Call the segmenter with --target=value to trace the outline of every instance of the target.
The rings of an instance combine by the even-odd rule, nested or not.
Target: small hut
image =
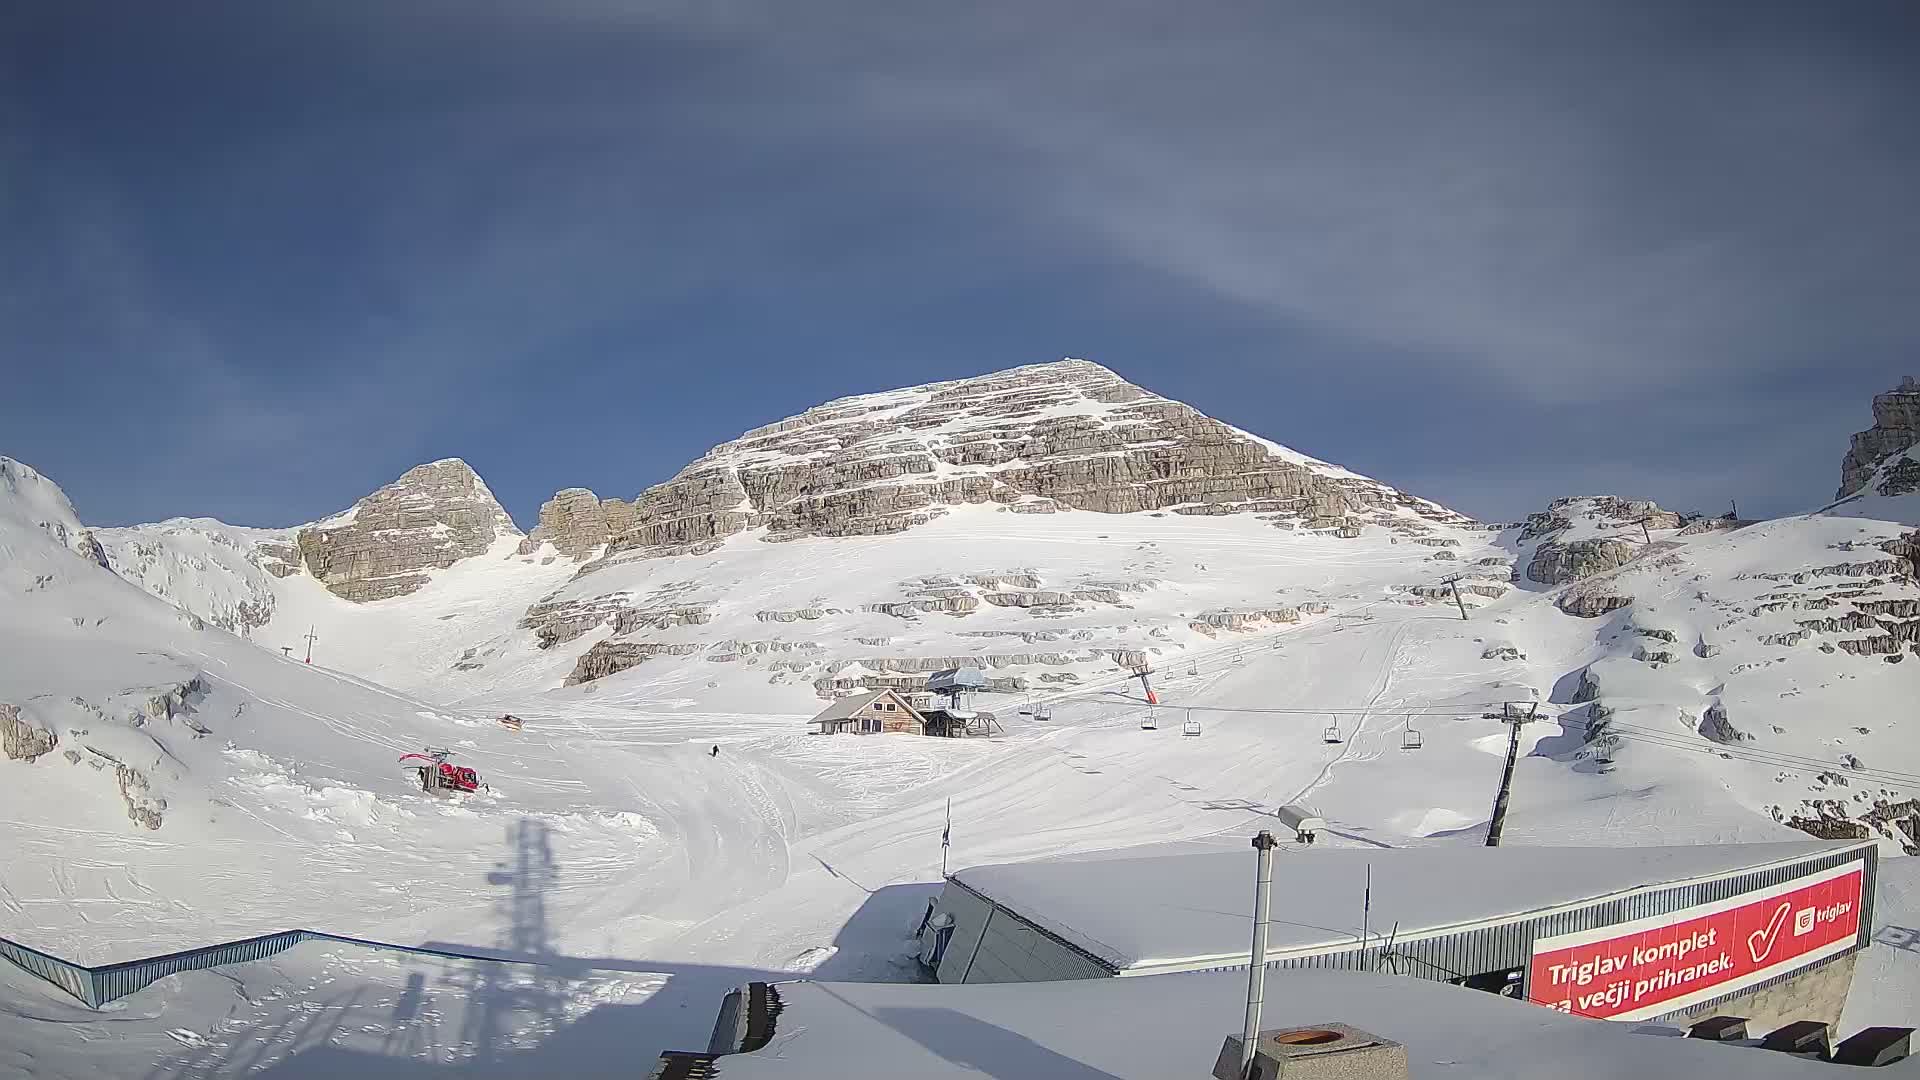
[[[926,734],[925,719],[902,695],[890,688],[838,699],[808,722],[817,727],[820,734],[837,734],[848,733],[871,734],[898,732],[920,735]]]

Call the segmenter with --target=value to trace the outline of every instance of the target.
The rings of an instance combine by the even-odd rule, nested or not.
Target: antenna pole
[[[1370,862],[1366,864],[1365,883],[1363,894],[1363,962],[1366,955],[1365,949],[1371,949],[1370,924],[1370,910],[1371,896],[1370,873]],[[1377,963],[1373,966],[1377,969]]]
[[[950,847],[951,831],[951,798],[948,798],[946,806],[946,821],[942,836],[942,880],[946,880],[948,869],[948,856]]]
[[[1269,921],[1273,855],[1277,842],[1270,831],[1262,830],[1251,841],[1258,854],[1258,867],[1247,1005],[1243,1029],[1239,1075],[1245,1080],[1251,1079],[1264,993],[1264,971]]]

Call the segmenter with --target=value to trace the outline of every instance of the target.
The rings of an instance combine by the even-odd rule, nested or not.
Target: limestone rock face
[[[633,515],[632,504],[616,499],[601,500],[590,489],[570,488],[559,492],[540,508],[538,523],[521,545],[520,552],[529,555],[543,543],[552,543],[561,555],[578,560],[593,554],[613,537],[622,534],[631,523]]]
[[[1635,555],[1637,549],[1627,541],[1608,539],[1585,539],[1562,544],[1548,543],[1538,548],[1526,571],[1529,579],[1538,583],[1555,585],[1583,579],[1617,568]]]
[[[1680,514],[1662,509],[1651,501],[1623,499],[1609,495],[1555,499],[1545,511],[1528,516],[1517,536],[1519,544],[1535,544],[1525,571],[1526,578],[1539,584],[1556,585],[1582,580],[1617,568],[1644,551],[1646,541],[1653,533],[1683,530],[1689,523]]]
[[[1333,535],[1356,536],[1365,524],[1379,523],[1410,531],[1429,521],[1466,525],[1470,519],[1361,476],[1267,443],[1175,401],[1159,397],[1088,361],[1068,360],[959,380],[835,400],[717,446],[671,479],[623,504],[578,488],[562,491],[546,504],[526,550],[550,541],[561,554],[582,560],[603,547],[602,563],[659,554],[698,553],[735,534],[760,527],[769,541],[809,536],[886,535],[921,526],[954,506],[993,504],[1021,513],[1168,511],[1181,514],[1260,513],[1281,527],[1323,529]]]
[[[485,552],[499,537],[521,535],[479,476],[460,459],[444,459],[411,469],[393,483],[366,497],[345,513],[300,530],[296,539],[300,558],[308,570],[335,594],[358,603],[409,594],[427,583],[430,571]]]
[[[666,655],[672,656],[689,655],[700,651],[704,646],[696,644],[675,644],[603,641],[597,643],[579,658],[573,671],[564,681],[565,686],[581,685],[632,668],[655,656]]]
[[[31,762],[55,748],[59,738],[55,733],[29,723],[21,718],[17,706],[0,702],[0,750],[9,759]]]
[[[1873,426],[1852,436],[1851,447],[1842,464],[1842,480],[1836,498],[1843,498],[1864,488],[1882,461],[1920,443],[1920,383],[1908,375],[1895,389],[1876,396],[1873,401]]]

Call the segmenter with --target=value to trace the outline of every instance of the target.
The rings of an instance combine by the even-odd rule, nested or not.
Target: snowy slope
[[[1082,360],[833,400],[719,446],[634,502],[682,506],[689,477],[717,477],[715,490],[741,490],[743,503],[707,506],[711,537],[700,543],[630,545],[634,538],[681,533],[677,518],[592,549],[576,550],[544,523],[523,545],[504,535],[490,550],[436,571],[417,593],[364,603],[342,600],[287,554],[301,531],[346,522],[346,514],[285,531],[247,529],[198,518],[101,532],[113,568],[158,597],[270,647],[304,655],[311,630],[316,662],[444,703],[551,692],[567,682],[644,663],[652,678],[615,677],[601,686],[655,706],[772,713],[807,712],[863,675],[902,678],[973,657],[1004,682],[1038,692],[1076,684],[1229,637],[1266,631],[1355,599],[1437,600],[1434,583],[1460,559],[1486,558],[1474,603],[1505,591],[1506,564],[1484,530],[1453,511],[1205,417]],[[812,530],[885,529],[881,534],[820,536],[796,526],[796,502],[837,514]],[[1125,513],[1074,511],[1073,502],[1165,507]],[[1296,498],[1240,497],[1275,485],[1309,492]],[[580,669],[582,657],[602,642],[612,654]],[[904,498],[917,512],[879,511]],[[1058,492],[1063,475],[1089,486]],[[1058,497],[1013,494],[1020,484]]]
[[[8,934],[87,963],[313,922],[366,931],[394,926],[487,927],[492,898],[477,888],[502,854],[502,837],[537,834],[570,857],[611,850],[644,867],[658,834],[645,818],[578,795],[591,760],[518,774],[509,788],[457,805],[429,798],[410,786],[396,759],[429,743],[449,745],[489,772],[511,739],[499,726],[452,715],[368,682],[302,664],[194,620],[60,545],[41,521],[73,521],[63,496],[44,482],[25,498],[0,500],[0,719],[7,723],[7,758],[0,758],[0,817],[11,834],[0,889]],[[605,780],[625,788],[646,774],[615,769]]]
[[[1859,492],[1838,501],[1821,512],[1839,516],[1865,518],[1896,522],[1911,526],[1920,526],[1920,498],[1914,494],[1920,490],[1920,445],[1891,456],[1877,467],[1873,475]]]
[[[1788,821],[1835,834],[1869,829],[1890,855],[1917,838],[1897,807],[1920,794],[1914,719],[1920,664],[1899,627],[1912,619],[1911,495],[1738,529],[1628,528],[1587,499],[1557,537],[1485,530],[1385,488],[1345,536],[1280,514],[1015,512],[994,501],[946,506],[900,534],[781,538],[766,521],[682,550],[592,551],[577,559],[508,538],[440,570],[412,594],[353,604],[304,571],[280,577],[258,552],[287,534],[181,521],[114,532],[109,560],[144,591],[74,553],[82,525],[52,485],[14,464],[0,499],[0,699],[61,741],[31,762],[0,759],[0,815],[13,835],[0,880],[6,934],[85,960],[115,959],[290,925],[649,973],[808,973],[836,979],[907,977],[908,932],[940,877],[949,805],[956,867],[1177,840],[1239,848],[1275,806],[1308,801],[1332,821],[1329,845],[1478,845],[1508,740],[1505,705],[1530,710],[1506,833],[1508,844],[1606,845],[1804,840]],[[827,695],[869,679],[911,679],[962,658],[1016,689],[980,698],[1006,728],[995,740],[808,737],[802,724]],[[453,747],[493,789],[455,803],[411,789],[394,758],[428,743]],[[1540,544],[1624,536],[1632,549],[1619,567],[1565,585],[1524,580]],[[711,1008],[683,1000],[674,1015],[633,1051],[702,1044]],[[270,595],[273,615],[246,640],[221,631],[213,616]],[[595,648],[651,656],[587,682],[563,686]],[[1144,660],[1163,704],[1149,713],[1132,669]],[[1463,621],[1443,577],[1465,571]],[[527,721],[518,734],[492,722],[508,709]],[[161,813],[157,831],[128,819],[129,810]],[[314,666],[296,662],[313,627]]]

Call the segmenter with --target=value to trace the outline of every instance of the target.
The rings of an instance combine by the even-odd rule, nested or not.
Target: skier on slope
[[[711,747],[710,756],[717,758],[720,751],[720,748],[716,745]]]

